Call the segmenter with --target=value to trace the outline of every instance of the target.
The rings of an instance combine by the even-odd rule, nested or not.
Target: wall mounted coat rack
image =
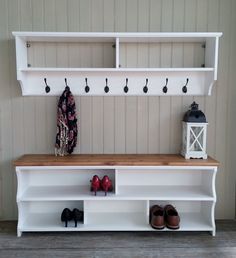
[[[113,93],[113,91],[117,92],[117,94],[121,93],[122,89],[115,89],[111,88],[111,91],[110,91],[108,78],[105,79],[105,84],[104,91],[105,93],[109,93],[109,92]],[[51,88],[47,83],[47,78],[44,78],[44,82],[46,86],[45,89],[45,93],[48,94],[50,93],[52,87],[53,90],[53,85]],[[90,88],[88,85],[88,78],[85,78],[85,85],[86,83],[84,90],[85,93],[90,94]],[[147,94],[149,90],[148,86],[149,80],[150,79],[146,78],[146,82],[144,87],[143,88],[143,93],[146,94]],[[126,83],[124,88],[123,89],[124,93],[128,94],[129,89],[128,84],[128,78],[126,78]],[[182,87],[182,91],[183,93],[187,93],[187,87],[189,80],[189,78],[186,79],[186,84]],[[166,78],[166,83],[164,87],[163,88],[163,93],[165,93],[166,94],[168,90],[167,85],[169,80],[170,79]],[[77,83],[75,86],[74,84],[75,91],[78,86]],[[94,85],[95,88],[99,87],[98,86],[96,81],[96,85]],[[133,91],[136,90],[137,90],[137,86],[134,85],[135,89]],[[67,78],[65,78],[66,86],[67,84]],[[154,87],[159,85],[153,85],[153,88],[156,88]],[[92,92],[93,91],[93,87],[91,87]],[[67,85],[66,87],[68,87]],[[158,86],[157,88],[159,88]],[[132,89],[130,90],[132,91]],[[56,89],[56,86],[55,87]]]
[[[223,33],[123,33],[96,33],[58,32],[13,32],[16,42],[17,77],[22,89],[22,96],[32,95],[41,96],[60,95],[65,87],[64,79],[68,78],[70,82],[70,87],[74,95],[101,96],[133,96],[145,96],[206,95],[210,95],[214,83],[217,79],[218,53],[219,39]],[[178,60],[172,53],[177,50],[187,52],[188,61],[180,59],[180,53]],[[56,60],[53,64],[52,49]],[[72,61],[77,64],[69,66]],[[50,52],[50,58],[46,54]],[[36,60],[37,54],[40,60]],[[41,60],[50,60],[48,62]]]

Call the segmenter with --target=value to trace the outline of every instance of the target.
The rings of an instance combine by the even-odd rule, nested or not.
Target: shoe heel
[[[112,183],[112,182],[106,174],[101,181],[101,187],[104,192],[105,192],[105,196],[107,196],[107,192],[111,189],[113,188]]]
[[[69,222],[72,218],[72,211],[71,213],[70,209],[66,208],[62,211],[61,217],[61,221],[64,222],[65,222],[65,227],[68,227],[68,220]]]
[[[72,213],[73,214],[73,218],[75,223],[75,227],[77,227],[78,223],[78,221],[83,221],[83,212],[75,208]]]
[[[96,175],[94,175],[92,179],[93,180],[90,180],[91,185],[90,187],[90,191],[94,192],[95,197],[97,195],[97,191],[101,190],[100,189],[100,185],[101,183],[99,177]]]

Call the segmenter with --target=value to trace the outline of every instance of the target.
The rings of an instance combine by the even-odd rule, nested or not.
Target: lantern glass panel
[[[203,138],[204,128],[200,126],[195,126],[197,127],[191,127],[190,132],[190,151],[202,151],[203,149]]]

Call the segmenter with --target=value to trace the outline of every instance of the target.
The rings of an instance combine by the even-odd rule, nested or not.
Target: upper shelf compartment
[[[122,95],[152,95],[210,95],[214,82],[217,78],[218,53],[219,39],[223,33],[96,33],[58,32],[13,32],[16,42],[17,76],[21,86],[23,95],[60,95],[65,86],[64,78],[67,78],[68,83],[75,95],[117,96]],[[44,77],[50,86],[50,92],[46,93]],[[85,92],[86,80],[90,90]],[[105,91],[106,84],[110,90]],[[185,85],[187,90],[183,90]]]

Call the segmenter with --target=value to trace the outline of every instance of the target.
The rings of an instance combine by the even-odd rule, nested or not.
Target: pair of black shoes
[[[83,222],[84,216],[84,215],[83,211],[81,211],[75,208],[72,212],[70,209],[66,208],[65,208],[62,213],[61,216],[61,221],[64,222],[65,222],[65,227],[69,226],[68,225],[68,221],[74,220],[75,224],[75,227],[77,227],[77,222],[79,221]]]

